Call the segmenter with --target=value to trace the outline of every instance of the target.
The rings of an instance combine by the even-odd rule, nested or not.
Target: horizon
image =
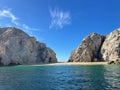
[[[78,47],[83,39],[84,38],[89,34],[95,32],[99,34],[104,35],[108,34],[112,31],[120,27],[120,7],[119,5],[120,1],[118,0],[110,0],[112,1],[106,0],[92,0],[94,1],[86,0],[78,0],[80,1],[74,0],[68,0],[64,1],[54,0],[1,0],[0,3],[0,27],[15,27],[20,29],[24,31],[31,36],[34,36],[40,42],[42,42],[46,44],[46,46],[51,48],[56,54],[56,56],[58,60],[58,62],[64,62],[68,61],[69,58],[72,51]]]

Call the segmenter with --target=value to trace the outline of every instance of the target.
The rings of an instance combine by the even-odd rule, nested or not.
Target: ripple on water
[[[120,66],[118,65],[79,65],[62,65],[56,66],[52,65],[54,66],[22,66],[4,67],[0,67],[0,90],[81,90],[79,89],[86,90],[105,90],[105,89],[109,90],[113,90],[120,89]]]

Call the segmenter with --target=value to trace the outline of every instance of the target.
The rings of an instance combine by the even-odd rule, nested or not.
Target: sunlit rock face
[[[116,64],[120,64],[120,28],[118,29],[117,29],[112,32],[108,35],[107,35],[105,40],[102,46],[101,50],[102,56],[103,54],[102,58],[107,61],[111,62],[111,61]]]
[[[104,36],[101,35],[96,33],[93,33],[87,36],[87,37],[83,39],[82,43],[81,43],[79,47],[78,45],[78,48],[73,51],[69,59],[69,62],[87,62],[100,61],[101,60],[100,57],[100,53],[99,52],[102,44],[104,40]]]
[[[119,28],[115,30],[109,34],[105,36],[94,33],[89,35],[85,38],[84,39],[78,48],[76,49],[72,52],[70,57],[68,61],[71,62],[87,62],[102,61],[106,61],[110,63],[110,64],[112,63],[116,64],[120,64],[120,28]]]
[[[44,43],[41,43],[35,40],[37,39],[33,37],[31,37],[27,34],[21,30],[16,28],[10,27],[6,28],[0,28],[0,65],[9,65],[26,64],[47,63],[53,63],[57,62],[56,53],[55,55],[54,51],[47,47],[46,46]]]

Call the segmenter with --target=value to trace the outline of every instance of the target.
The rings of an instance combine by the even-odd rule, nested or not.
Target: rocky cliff
[[[108,61],[114,61],[115,64],[120,64],[120,28],[116,30],[115,30],[108,35],[107,35],[105,40],[102,46],[101,51],[102,56],[103,60]]]
[[[100,59],[100,53],[99,52],[102,44],[104,40],[104,36],[101,35],[96,33],[93,33],[89,35],[85,38],[83,40],[80,46],[78,46],[78,48],[73,51],[70,57],[69,62],[89,62],[96,61],[100,61],[99,57]]]
[[[115,30],[108,35],[105,36],[97,34],[98,33],[94,33],[89,35],[85,38],[83,40],[79,47],[77,48],[72,52],[70,57],[68,61],[71,62],[90,62],[101,61],[105,61],[112,62],[116,64],[120,64],[120,29],[116,29],[118,30]]]
[[[44,43],[41,43],[37,41],[36,40],[34,37],[31,37],[21,30],[16,28],[10,27],[8,28],[0,28],[0,65],[11,65],[24,64],[28,64],[45,63],[53,63],[57,62],[56,55],[54,52],[54,51],[47,47],[46,46]]]

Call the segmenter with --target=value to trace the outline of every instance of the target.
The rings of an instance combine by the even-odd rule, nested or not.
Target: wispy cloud
[[[11,26],[15,26],[22,29],[26,32],[32,35],[34,32],[38,32],[40,30],[38,29],[29,27],[28,25],[21,23],[19,21],[18,17],[14,14],[12,13],[10,9],[2,9],[4,10],[0,10],[0,19],[4,20],[9,18],[11,20],[8,22],[2,22],[0,20],[0,23],[2,23],[3,26],[3,24],[7,27]],[[7,24],[6,25],[6,23],[7,23]],[[14,24],[15,25],[13,25],[13,24]]]
[[[50,29],[55,27],[56,28],[62,28],[66,25],[70,24],[71,22],[71,16],[69,11],[64,11],[57,8],[53,9],[49,9],[50,14],[51,18],[51,23],[49,27]]]
[[[18,25],[17,19],[19,19],[13,14],[12,14],[10,10],[8,10],[2,9],[4,10],[0,10],[0,17],[6,18],[10,18],[12,23],[15,23],[13,24]]]
[[[38,29],[29,27],[28,25],[24,24],[23,23],[22,27],[28,30],[36,31],[40,30]]]

